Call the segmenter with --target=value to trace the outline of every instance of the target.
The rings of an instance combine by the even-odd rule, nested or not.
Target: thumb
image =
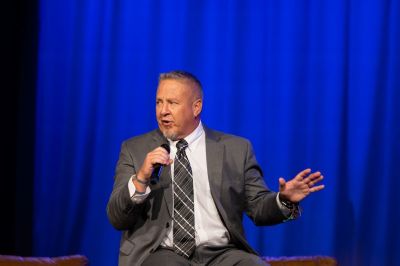
[[[286,183],[285,179],[281,177],[279,179],[279,190],[282,191],[285,189]]]

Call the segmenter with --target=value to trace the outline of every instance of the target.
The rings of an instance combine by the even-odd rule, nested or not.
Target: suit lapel
[[[222,179],[222,170],[224,158],[224,146],[218,142],[219,138],[210,130],[204,127],[206,134],[206,147],[207,167],[208,175],[210,186],[211,193],[215,203],[218,209],[222,215],[226,217],[225,212],[222,207],[221,203]]]
[[[162,190],[163,188],[163,195],[165,202],[167,206],[168,211],[171,217],[172,217],[172,212],[173,208],[172,203],[172,185],[171,172],[171,168],[172,167],[168,166],[164,168],[160,176],[160,185]]]

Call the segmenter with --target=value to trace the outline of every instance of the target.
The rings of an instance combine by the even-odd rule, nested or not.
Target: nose
[[[161,105],[160,112],[161,115],[165,115],[170,113],[170,112],[169,108],[168,103],[165,103]]]

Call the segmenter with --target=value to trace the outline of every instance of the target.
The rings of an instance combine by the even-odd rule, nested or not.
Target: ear
[[[195,117],[198,117],[202,110],[202,99],[198,99],[193,102],[193,113]]]

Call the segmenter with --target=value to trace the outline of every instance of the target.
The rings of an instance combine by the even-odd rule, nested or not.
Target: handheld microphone
[[[158,183],[160,175],[162,171],[164,165],[158,163],[154,165],[154,169],[151,176],[151,182],[153,185],[157,183]],[[169,154],[170,152],[170,146],[166,143],[165,143],[160,146],[160,147],[164,148]]]

